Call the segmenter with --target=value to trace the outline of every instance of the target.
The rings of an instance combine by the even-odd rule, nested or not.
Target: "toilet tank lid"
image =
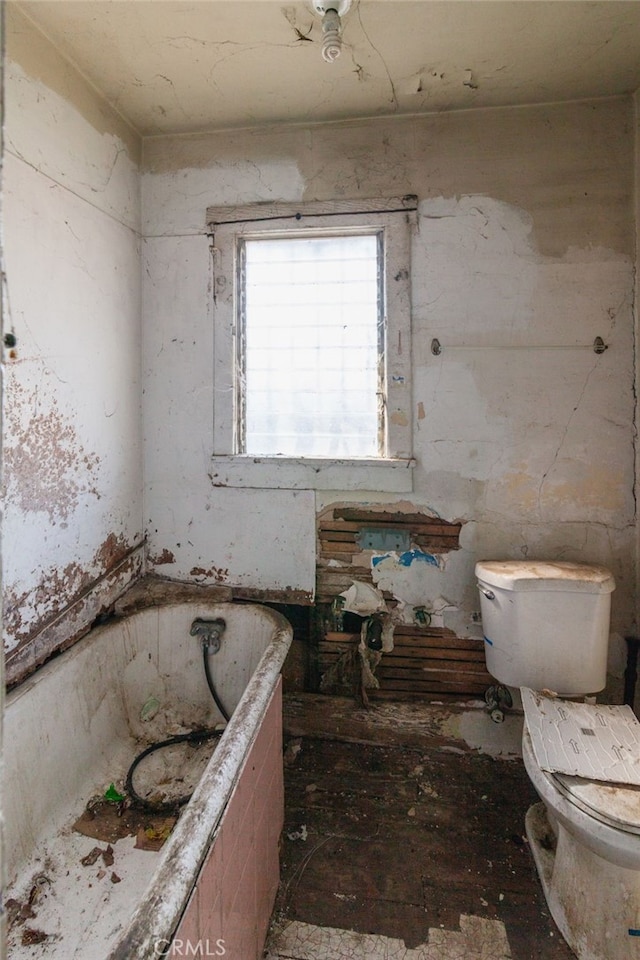
[[[565,562],[531,561],[483,561],[477,563],[475,569],[476,577],[488,585],[514,591],[553,590],[591,593],[611,593],[615,588],[615,580],[610,571],[603,566]]]

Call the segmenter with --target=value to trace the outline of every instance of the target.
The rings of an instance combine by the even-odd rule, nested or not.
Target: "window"
[[[416,198],[367,202],[365,212],[340,202],[307,204],[299,207],[283,204],[208,211],[213,253],[214,395],[214,456],[229,484],[250,485],[258,463],[264,478],[276,462],[279,468],[272,484],[255,477],[255,486],[304,486],[325,487],[336,482],[340,465],[351,468],[334,488],[353,488],[355,478],[361,489],[411,489],[406,480],[379,485],[380,473],[411,467],[410,311],[409,306],[410,221]],[[379,481],[361,484],[373,472]]]
[[[375,457],[383,455],[385,406],[380,400],[384,352],[384,316],[379,264],[382,254],[381,234],[361,234],[270,239],[243,239],[239,244],[240,287],[238,327],[244,331],[244,346],[239,361],[245,410],[241,425],[241,449],[248,454],[331,457]]]

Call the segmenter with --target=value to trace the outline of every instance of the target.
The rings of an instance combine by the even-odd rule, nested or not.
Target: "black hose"
[[[217,693],[210,669],[209,658],[206,645],[203,645],[203,656],[204,670],[207,683],[213,699],[217,707],[224,719],[228,722],[231,719],[229,714],[221,702]]]
[[[140,762],[146,757],[157,750],[179,743],[202,743],[220,736],[222,731],[210,730],[202,730],[174,736],[151,745],[141,752],[134,760],[130,766],[126,776],[125,785],[126,793],[136,805],[155,812],[172,812],[184,805],[190,800],[192,793],[165,801],[153,801],[142,797],[138,794],[133,786],[133,775]]]
[[[154,812],[170,813],[175,811],[186,804],[191,799],[192,793],[165,801],[154,801],[141,797],[136,791],[133,785],[133,775],[140,762],[149,755],[160,749],[180,743],[202,743],[221,736],[222,731],[211,729],[204,729],[174,736],[151,745],[143,750],[133,761],[128,770],[125,781],[125,791],[135,805]],[[203,643],[203,654],[204,670],[208,688],[217,707],[227,723],[230,717],[218,696],[210,669],[207,645]]]

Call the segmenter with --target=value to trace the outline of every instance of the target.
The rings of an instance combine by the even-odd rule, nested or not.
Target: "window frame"
[[[210,310],[214,336],[214,425],[213,482],[223,485],[305,489],[357,489],[391,491],[411,491],[413,466],[412,427],[410,272],[411,254],[411,230],[416,221],[417,197],[411,196],[352,202],[346,201],[265,204],[207,209],[207,225],[211,241],[212,293]],[[237,256],[239,239],[347,234],[362,232],[382,233],[384,248],[385,331],[384,376],[385,384],[384,455],[368,458],[288,457],[277,455],[256,457],[239,450],[243,409],[241,369],[243,331],[239,322],[238,302],[242,294],[241,275]]]

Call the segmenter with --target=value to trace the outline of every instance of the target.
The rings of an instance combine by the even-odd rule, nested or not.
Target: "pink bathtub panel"
[[[254,869],[255,837],[252,830],[250,843],[246,842],[246,834],[236,846],[236,856],[227,864],[222,877],[223,891],[223,903],[227,910],[231,907],[235,899],[235,891],[239,889],[248,864]],[[247,910],[254,908],[253,894],[247,902]]]
[[[281,698],[279,686],[274,694],[240,781],[239,798],[245,798],[245,788],[251,787],[252,804],[248,805],[238,834],[233,839],[225,833],[224,860],[225,871],[223,901],[223,922],[228,949],[237,954],[237,960],[256,960],[261,954],[279,881],[278,843],[284,811],[273,804],[282,803],[282,794],[278,786],[282,778],[281,731]],[[241,863],[245,866],[239,879],[238,874]],[[231,893],[235,890],[236,894],[230,906]],[[252,819],[250,825],[247,817],[250,809]],[[275,767],[279,756],[279,770]]]
[[[218,940],[224,939],[223,929],[222,906],[222,894],[219,893],[214,903],[209,905],[208,911],[205,915],[201,904],[200,909],[200,924],[199,931],[200,939],[207,941],[211,944],[217,943]]]
[[[274,786],[274,818],[273,825],[279,838],[284,825],[284,782],[282,769],[276,772]]]
[[[275,731],[272,729],[269,739],[265,737],[263,741],[264,750],[261,758],[261,762],[256,781],[256,790],[259,797],[262,790],[267,790],[278,763],[282,764],[281,753],[276,750],[275,739]]]
[[[234,797],[241,811],[241,818],[238,825],[240,832],[247,829],[250,822],[255,819],[255,804],[260,802],[260,798],[257,793],[261,764],[259,754],[255,753],[259,748],[260,739],[257,739],[247,760],[235,789]]]
[[[280,805],[283,791],[281,771],[275,771],[269,788],[271,799],[271,807],[272,813],[267,816],[267,827],[270,849],[274,850],[277,858],[279,854],[279,848],[284,819],[283,812]],[[276,871],[279,879],[279,864]]]
[[[184,956],[185,952],[183,945],[187,942],[196,943],[200,937],[200,924],[198,904],[197,887],[193,893],[181,920],[170,950],[168,956],[172,958]]]
[[[260,960],[279,880],[279,856],[278,847],[284,813],[282,758],[281,686],[279,682],[224,814],[215,840],[202,867],[195,892],[176,935],[176,940],[224,944],[224,960]]]
[[[245,764],[230,804],[224,816],[222,832],[222,859],[226,883],[226,872],[229,868],[237,880],[237,872],[246,861],[255,844],[256,818],[261,819],[264,808],[270,808],[270,817],[274,817],[281,823],[284,811],[273,807],[274,800],[265,783],[265,777],[271,778],[273,768],[279,763],[280,773],[282,777],[281,704],[280,686],[277,687],[268,708],[262,725]],[[275,797],[275,802],[283,806],[283,795]]]
[[[279,882],[279,857],[277,840],[274,844],[272,832],[269,828],[269,816],[266,812],[256,832],[257,839],[256,858],[258,868],[255,873],[256,918],[259,942],[264,943]]]
[[[196,891],[201,925],[207,918],[220,894],[220,887],[222,871],[222,849],[219,834],[208,854],[199,876]]]
[[[264,820],[264,827],[269,839],[277,841],[282,831],[283,821],[283,812],[281,805],[283,794],[282,771],[276,768],[265,771],[265,775],[260,784],[260,788],[264,801],[256,815],[259,823]]]
[[[273,766],[270,758],[264,769],[264,774],[261,780],[261,794],[264,799],[256,829],[256,855],[258,866],[255,877],[256,883],[256,912],[259,942],[263,942],[266,935],[279,883],[279,843],[282,826],[283,814],[280,805],[282,801],[282,767]]]
[[[255,826],[254,795],[248,796],[244,795],[244,791],[237,791],[232,800],[232,804],[238,803],[242,816],[227,823],[226,818],[223,824],[221,841],[222,859],[222,881],[225,888],[235,889],[244,871],[247,861],[251,858],[255,845]]]
[[[245,822],[247,813],[247,802],[246,791],[241,782],[237,786],[224,814],[217,841],[221,850],[222,864],[223,870],[232,862],[236,854],[236,845],[238,840],[242,835],[242,827]],[[251,803],[253,798],[249,798]]]
[[[284,825],[284,780],[282,750],[283,741],[282,720],[282,698],[281,681],[273,695],[276,708],[272,711],[273,734],[271,762],[273,775],[275,779],[274,790],[271,801],[278,838]]]
[[[257,934],[255,892],[255,874],[257,867],[255,853],[245,862],[243,872],[234,886],[225,884],[222,895],[222,924],[225,943],[227,960],[257,960],[259,949]]]

